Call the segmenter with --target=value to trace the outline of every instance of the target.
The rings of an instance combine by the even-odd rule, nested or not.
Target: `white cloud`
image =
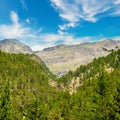
[[[13,23],[18,24],[18,15],[13,11],[12,10],[10,16]]]
[[[120,40],[120,36],[116,36],[111,38],[114,40]]]
[[[28,12],[28,8],[24,0],[21,0],[22,8],[26,11]]]
[[[65,30],[69,28],[70,27],[74,28],[75,27],[78,25],[75,23],[71,23],[73,22],[67,24],[61,25],[59,25],[60,30]]]
[[[19,39],[26,38],[34,38],[37,37],[33,34],[30,34],[34,32],[31,28],[23,26],[22,23],[19,23],[19,18],[17,14],[17,12],[16,14],[13,10],[12,12],[11,10],[10,17],[13,23],[8,25],[7,25],[4,24],[0,25],[0,37],[3,38],[21,38]]]
[[[34,50],[38,50],[38,49],[40,50],[46,47],[54,46],[58,43],[60,42],[58,41],[63,41],[64,44],[71,44],[76,42],[80,42],[80,41],[71,35],[62,33],[62,32],[61,30],[61,34],[48,33],[42,34],[41,35],[42,28],[36,29],[38,30],[33,30],[32,28],[28,27],[26,27],[25,23],[21,23],[19,22],[19,18],[16,12],[12,11],[10,13],[10,17],[12,21],[12,23],[10,24],[4,24],[0,25],[0,39],[9,38],[15,38],[19,40],[21,40],[26,44],[31,46]]]
[[[51,47],[55,45],[43,44],[45,45],[33,45],[32,48],[34,51],[40,51],[44,49],[45,48]]]
[[[95,41],[101,39],[105,38],[103,37],[105,36],[101,35],[97,37],[88,37],[90,36],[84,37],[74,37],[73,35],[66,33],[62,31],[63,30],[67,27],[65,26],[58,26],[62,29],[58,31],[59,34],[50,33],[46,33],[42,34],[42,32],[41,34],[42,28],[37,29],[33,30],[34,29],[25,25],[26,21],[25,23],[21,23],[19,22],[19,18],[16,12],[12,11],[10,12],[10,16],[12,23],[10,24],[4,24],[0,25],[0,39],[9,38],[15,38],[22,41],[24,43],[28,45],[34,50],[42,50],[43,48],[50,47],[60,44],[60,43],[68,45],[78,44],[82,42],[86,42],[91,41],[89,42]],[[73,26],[75,25],[71,23],[71,26]]]
[[[116,0],[115,3],[116,4],[120,4],[120,0]]]
[[[77,38],[72,35],[69,34],[61,31],[59,31],[59,34],[49,33],[42,34],[42,32],[41,34],[42,28],[36,29],[38,30],[33,30],[32,28],[28,27],[25,26],[25,23],[21,23],[19,22],[19,18],[16,12],[12,11],[10,13],[10,17],[12,21],[12,23],[7,25],[5,24],[0,25],[0,39],[9,38],[15,38],[22,41],[23,42],[28,45],[34,50],[42,50],[43,48],[55,46],[56,45],[62,43],[67,45],[76,44],[83,42],[90,41],[96,39],[93,37],[81,37]]]
[[[66,33],[61,30],[58,30],[58,32],[60,35],[64,35]]]
[[[29,25],[30,23],[30,21],[28,17],[26,20],[26,21]]]
[[[93,22],[95,22],[100,19],[100,18],[105,16],[104,12],[108,12],[108,16],[111,15],[120,15],[120,8],[119,10],[120,6],[120,0],[50,0],[52,4],[52,5],[55,9],[55,10],[59,12],[59,16],[64,20],[68,22],[67,24],[59,25],[60,30],[65,30],[71,27],[73,27],[73,28],[78,25],[77,23],[81,22],[83,20]]]
[[[64,35],[60,34],[62,35],[58,34],[46,34],[48,33],[41,35],[38,36],[38,44],[36,44],[32,46],[31,46],[33,50],[41,50],[45,48],[55,46],[61,43],[58,42],[62,41],[62,44],[70,45],[71,44],[80,43],[81,42],[80,39],[77,39],[75,38],[71,35]]]
[[[55,46],[60,44],[60,41],[62,41],[62,44],[69,45],[75,45],[85,42],[93,42],[97,40],[100,41],[98,40],[107,39],[103,36],[95,37],[94,36],[92,37],[88,36],[84,37],[79,37],[77,38],[72,35],[68,34],[64,35],[56,34],[45,34],[38,36],[39,37],[38,42],[39,43],[35,42],[37,43],[31,46],[33,50],[43,50],[44,48],[51,47]]]

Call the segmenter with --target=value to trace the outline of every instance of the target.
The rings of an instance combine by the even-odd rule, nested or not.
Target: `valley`
[[[4,52],[0,51],[0,111],[0,120],[16,120],[14,119],[22,120],[20,119],[31,120],[37,119],[42,120],[83,120],[100,119],[109,120],[113,119],[116,120],[120,118],[119,110],[120,106],[119,100],[120,92],[120,49],[114,43],[110,49],[106,48],[100,53],[107,53],[100,56],[102,57],[94,58],[88,63],[79,66],[76,70],[68,72],[60,77],[55,76],[47,67],[41,59],[36,55],[32,53],[28,54],[21,53],[17,52],[11,53],[14,51],[8,52],[9,51]]]
[[[120,40],[113,40],[107,39],[102,41],[89,43],[90,42],[83,43],[76,45],[65,45],[61,44],[57,46],[43,49],[42,51],[33,51],[27,46],[17,40],[11,40],[7,39],[0,42],[0,49],[6,52],[15,53],[26,53],[35,54],[41,58],[53,74],[58,75],[56,76],[61,76],[65,74],[70,70],[74,71],[75,70],[81,65],[86,64],[90,62],[95,58],[99,58],[99,57],[108,55],[110,52],[109,50],[120,48]]]
[[[0,0],[0,120],[120,120],[120,0]]]

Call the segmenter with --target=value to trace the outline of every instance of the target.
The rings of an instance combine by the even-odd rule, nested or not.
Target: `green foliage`
[[[81,65],[77,70],[73,72],[71,71],[67,74],[58,79],[59,84],[63,83],[66,88],[73,78],[80,78],[81,86],[77,90],[77,92],[71,95],[66,91],[60,91],[57,89],[52,87],[48,84],[50,79],[54,80],[55,78],[42,61],[34,55],[12,54],[5,53],[0,51],[0,120],[119,120],[120,118],[120,50],[114,51],[106,57],[102,57],[94,60],[90,63],[86,65]]]
[[[72,95],[73,107],[72,109],[74,113],[73,115],[75,119],[86,120],[98,120],[119,120],[120,118],[120,105],[119,101],[120,93],[119,89],[120,87],[119,82],[120,84],[120,50],[117,51],[114,51],[107,56],[105,57],[101,57],[97,59],[96,58],[90,63],[86,65],[81,65],[76,71],[71,74],[72,73],[68,73],[60,78],[59,81],[61,83],[65,85],[63,86],[68,86],[70,82],[73,78],[79,77],[80,78],[80,82],[84,84],[77,90],[77,93]],[[116,104],[117,102],[117,106]]]
[[[34,119],[34,115],[32,115],[35,112],[31,112],[34,111],[36,111],[34,109],[37,109],[45,114],[44,108],[44,106],[48,104],[48,100],[52,94],[53,92],[57,92],[58,91],[54,89],[48,84],[48,80],[53,78],[54,75],[51,74],[43,63],[43,62],[39,60],[39,64],[37,60],[33,60],[31,55],[25,54],[27,55],[19,54],[11,54],[5,53],[0,51],[0,96],[0,105],[1,109],[0,116],[2,119],[3,120],[3,118],[6,119],[8,118],[9,114],[7,114],[9,111],[9,105],[11,106],[13,111],[14,111],[14,114],[16,114],[14,119],[24,119],[22,118],[28,119],[32,117],[32,119]],[[41,106],[41,109],[37,108],[35,108],[35,103],[36,103],[34,99],[37,99],[37,103],[39,99],[39,106]],[[6,82],[4,81],[8,79],[9,77],[9,82]],[[41,114],[40,119],[43,115],[43,119],[44,118],[43,114]],[[31,109],[31,106],[32,108],[33,106],[33,110]],[[32,110],[31,111],[30,113],[30,109]],[[38,113],[35,114],[39,114],[39,111]],[[31,116],[29,115],[30,114],[31,114]]]
[[[10,99],[10,85],[9,80],[4,81],[5,83],[3,90],[3,91],[0,96],[0,120],[12,120],[13,116],[12,115],[12,109]]]

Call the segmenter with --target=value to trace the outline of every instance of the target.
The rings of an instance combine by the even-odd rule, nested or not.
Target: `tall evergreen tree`
[[[8,79],[5,81],[6,83],[0,96],[0,120],[12,120],[13,116],[12,115],[12,111],[10,97],[10,83]]]

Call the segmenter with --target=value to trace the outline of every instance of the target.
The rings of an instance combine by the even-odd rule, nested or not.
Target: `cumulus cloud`
[[[21,38],[19,39],[26,38],[34,38],[37,36],[34,34],[30,34],[35,32],[31,29],[32,28],[26,27],[21,23],[19,23],[19,18],[16,12],[12,11],[10,13],[10,17],[12,21],[12,23],[7,25],[8,24],[1,24],[0,27],[0,37],[3,38],[14,38],[12,37],[17,38]]]
[[[55,10],[59,12],[59,16],[64,20],[68,22],[67,24],[59,25],[59,29],[61,30],[65,30],[71,27],[73,28],[77,26],[82,20],[86,21],[95,22],[100,19],[100,18],[106,16],[104,15],[107,11],[108,12],[107,16],[114,15],[120,15],[119,9],[120,7],[120,0],[50,0],[52,5],[55,9]]]
[[[17,14],[13,11],[12,10],[10,16],[13,23],[18,24],[18,19],[19,19]]]

